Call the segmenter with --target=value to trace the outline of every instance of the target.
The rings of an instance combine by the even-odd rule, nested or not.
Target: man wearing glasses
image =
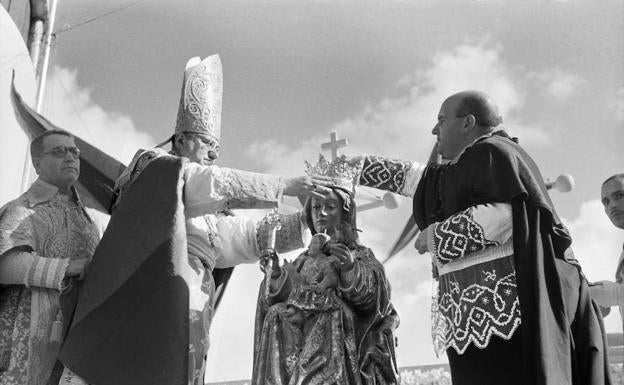
[[[76,147],[73,136],[65,131],[57,130],[47,132],[34,139],[30,146],[32,161],[38,177],[26,193],[3,207],[0,211],[0,285],[3,285],[0,294],[0,384],[14,384],[39,385],[58,381],[62,367],[56,362],[61,336],[62,317],[59,305],[59,294],[72,280],[81,278],[97,245],[105,226],[105,219],[94,210],[86,209],[73,186],[78,179],[80,166],[80,150]]]

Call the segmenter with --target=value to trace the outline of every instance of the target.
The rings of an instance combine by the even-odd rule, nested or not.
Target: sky
[[[174,126],[184,66],[189,57],[219,54],[225,68],[220,166],[291,176],[303,174],[304,160],[316,160],[331,131],[350,143],[342,152],[348,155],[371,154],[425,162],[435,140],[431,133],[441,103],[451,94],[468,88],[488,92],[500,106],[505,126],[535,159],[547,179],[566,173],[574,176],[576,187],[571,193],[551,192],[554,204],[573,235],[573,247],[589,280],[612,279],[624,237],[624,231],[615,229],[607,219],[599,200],[601,181],[624,169],[624,1],[611,0],[529,1],[518,2],[460,0],[392,1],[141,1],[60,0],[57,13],[56,36],[43,114],[126,164],[138,148],[151,147],[171,134]],[[261,276],[257,264],[237,268],[212,326],[207,381],[231,380],[251,377],[254,305]],[[400,367],[445,361],[445,357],[435,358],[431,342],[429,312],[433,285],[428,255],[418,255],[410,245],[385,265],[392,287],[392,299],[401,317],[397,354]],[[411,212],[411,200],[398,196],[399,208],[367,211],[358,216],[361,241],[384,259]],[[622,331],[618,314],[606,318],[607,331]],[[24,159],[6,152],[6,164],[20,167]],[[238,214],[259,217],[259,211]],[[127,5],[119,12],[96,18]]]

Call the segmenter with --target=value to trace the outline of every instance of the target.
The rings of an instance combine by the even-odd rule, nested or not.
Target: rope
[[[57,35],[73,30],[77,28],[93,22],[100,19],[110,15],[114,14],[143,2],[144,0],[139,0],[124,6],[117,8],[98,16],[92,18],[80,23],[73,26],[68,27],[54,33]]]

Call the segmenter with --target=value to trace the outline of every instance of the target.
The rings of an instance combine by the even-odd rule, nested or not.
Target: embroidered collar
[[[478,142],[484,139],[488,138],[501,131],[503,131],[503,127],[498,127],[500,128],[496,128],[492,131],[477,138],[462,149],[456,157],[448,163],[452,164],[456,163],[466,150],[473,146],[474,145]]]
[[[25,199],[26,197],[28,207],[32,208],[39,204],[50,201],[58,195],[58,187],[38,177],[25,194]],[[93,221],[82,201],[75,187],[71,185],[70,191],[76,202],[83,212],[92,223]]]

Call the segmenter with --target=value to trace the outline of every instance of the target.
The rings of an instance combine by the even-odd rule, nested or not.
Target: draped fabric
[[[186,385],[188,373],[189,325],[189,294],[186,280],[189,273],[185,227],[184,207],[182,202],[183,174],[183,160],[175,157],[163,157],[154,161],[155,166],[146,168],[118,206],[96,251],[87,276],[77,291],[77,301],[60,355],[60,360],[72,371],[90,383],[101,385],[147,384]],[[70,311],[75,307],[67,306]]]
[[[521,376],[525,384],[609,384],[604,340],[600,331],[601,323],[586,292],[587,286],[578,265],[570,256],[571,238],[559,219],[545,188],[541,174],[533,161],[516,142],[500,131],[466,149],[457,162],[449,165],[432,165],[426,170],[414,197],[414,217],[422,230],[432,223],[441,221],[456,213],[476,205],[491,203],[511,203],[513,219],[513,251],[522,322],[522,349],[514,354],[514,359],[522,358],[522,373],[509,374]],[[474,365],[488,365],[475,361]]]

